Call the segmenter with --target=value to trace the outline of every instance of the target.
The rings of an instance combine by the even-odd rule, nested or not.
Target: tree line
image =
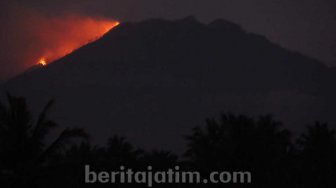
[[[104,185],[100,184],[85,184],[84,166],[88,164],[96,170],[110,171],[117,170],[122,166],[134,169],[143,170],[152,165],[154,171],[160,171],[179,166],[184,170],[199,171],[205,178],[211,171],[249,171],[253,174],[252,184],[242,184],[212,185],[214,187],[258,187],[262,186],[279,187],[332,187],[336,185],[336,140],[335,131],[326,124],[317,122],[307,126],[304,132],[300,136],[295,136],[278,121],[276,121],[269,115],[257,117],[227,113],[222,115],[218,118],[207,118],[203,126],[198,126],[191,130],[189,134],[185,136],[187,147],[183,155],[177,155],[170,151],[159,150],[147,151],[133,146],[125,137],[113,135],[108,139],[105,146],[94,145],[90,142],[88,133],[81,129],[64,129],[54,141],[47,145],[46,138],[58,125],[47,116],[55,101],[50,101],[43,109],[35,121],[24,97],[17,97],[7,94],[7,102],[0,102],[0,187],[30,186],[35,187],[144,187],[147,185],[125,184]],[[154,187],[208,187],[211,185],[193,184],[159,184]]]

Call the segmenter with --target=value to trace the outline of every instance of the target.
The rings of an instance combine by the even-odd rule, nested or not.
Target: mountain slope
[[[57,104],[54,114],[56,120],[65,126],[77,126],[86,128],[96,142],[101,143],[111,134],[121,134],[146,147],[156,147],[180,150],[183,146],[183,137],[193,126],[201,124],[206,116],[214,116],[227,111],[252,114],[273,113],[275,117],[286,121],[291,128],[296,129],[308,122],[319,119],[333,121],[332,110],[329,105],[333,91],[329,86],[335,72],[318,61],[284,49],[270,42],[264,37],[244,31],[240,26],[223,20],[217,20],[209,24],[203,24],[190,17],[182,20],[170,21],[155,19],[137,23],[128,23],[122,24],[97,41],[83,47],[71,54],[44,68],[28,72],[10,81],[3,86],[2,91],[7,90],[17,95],[26,95],[35,109],[51,98],[56,98]]]

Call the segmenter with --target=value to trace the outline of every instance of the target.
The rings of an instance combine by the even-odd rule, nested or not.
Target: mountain
[[[109,32],[100,39],[81,48],[61,59],[47,66],[20,75],[3,85],[0,90],[2,94],[9,90],[13,94],[26,96],[34,110],[39,108],[51,98],[56,98],[54,117],[61,125],[83,127],[91,134],[95,143],[103,143],[108,136],[115,134],[126,136],[141,147],[171,149],[179,151],[184,147],[184,136],[194,125],[201,125],[206,117],[212,117],[224,112],[245,113],[255,115],[271,113],[278,119],[283,120],[292,130],[300,130],[305,124],[319,120],[334,123],[336,119],[333,115],[334,98],[335,90],[332,83],[336,78],[336,70],[325,66],[317,60],[305,56],[299,53],[287,50],[271,42],[265,37],[246,31],[238,25],[224,20],[216,20],[209,24],[201,23],[191,17],[180,20],[172,21],[153,19],[137,23],[124,23]]]

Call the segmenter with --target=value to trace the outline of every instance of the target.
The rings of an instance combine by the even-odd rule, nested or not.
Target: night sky
[[[55,1],[35,0],[18,0],[7,2],[0,2],[0,21],[1,25],[0,34],[0,82],[24,70],[27,66],[27,62],[21,62],[24,61],[20,57],[29,46],[34,46],[34,35],[25,35],[29,29],[40,27],[35,23],[30,23],[24,20],[33,12],[44,17],[61,19],[68,14],[73,14],[96,17],[103,17],[118,20],[122,22],[129,21],[138,21],[150,18],[161,18],[176,19],[192,15],[201,21],[206,22],[219,18],[223,18],[241,25],[247,30],[265,35],[273,41],[289,49],[301,52],[306,55],[322,60],[326,64],[330,66],[336,66],[336,1],[332,0],[244,0],[59,0]]]

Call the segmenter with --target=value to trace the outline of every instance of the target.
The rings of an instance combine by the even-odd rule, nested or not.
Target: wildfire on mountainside
[[[99,38],[105,34],[110,30],[120,24],[118,21],[103,20],[91,18],[85,18],[75,17],[63,22],[58,20],[51,20],[51,22],[55,22],[53,29],[49,28],[41,28],[40,33],[37,37],[43,41],[48,41],[48,45],[40,48],[42,49],[41,56],[37,63],[38,65],[45,66],[49,63],[67,55],[82,46]]]

